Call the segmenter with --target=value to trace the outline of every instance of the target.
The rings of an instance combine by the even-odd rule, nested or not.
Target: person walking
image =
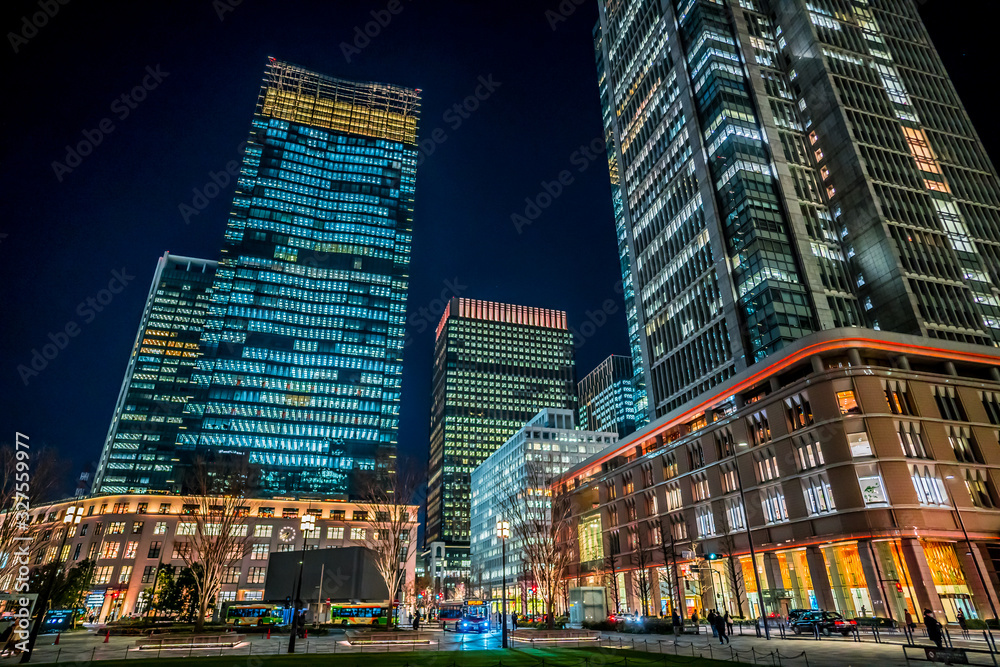
[[[718,637],[718,633],[717,629],[716,620],[717,615],[714,609],[710,610],[707,616],[707,621],[709,625],[712,629],[713,637]]]
[[[698,613],[696,608],[692,613],[691,618],[692,623],[694,627],[695,634],[698,634],[699,628],[699,618]]]
[[[942,648],[943,644],[942,625],[934,616],[930,609],[923,610],[923,619],[927,632],[929,638],[938,648]]]
[[[733,633],[733,623],[731,617],[727,609],[724,615],[724,622],[726,626],[727,630],[727,637]]]
[[[674,636],[676,642],[676,637],[680,632],[681,620],[678,614],[675,609],[672,613],[671,618]]]
[[[911,634],[915,631],[916,625],[914,621],[912,613],[907,609],[904,615],[904,621],[906,626]]]
[[[728,636],[726,619],[728,616],[728,611],[726,616],[716,613],[713,622],[714,623],[716,636],[720,639],[720,644],[726,644],[731,643]]]
[[[512,626],[512,627],[515,632],[518,628],[518,615],[515,611],[511,614]]]
[[[966,616],[964,615],[963,611],[959,610],[956,615],[958,623],[962,631],[964,637],[968,638],[968,629]]]

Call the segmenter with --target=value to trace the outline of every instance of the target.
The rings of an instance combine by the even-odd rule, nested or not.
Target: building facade
[[[93,563],[91,586],[84,602],[88,617],[91,613],[101,622],[148,611],[148,591],[152,589],[158,571],[177,571],[186,566],[183,556],[186,541],[195,527],[191,515],[202,503],[198,500],[174,495],[146,494],[138,495],[95,495],[62,501],[31,511],[32,521],[28,526],[31,565],[36,566],[53,562],[62,543],[61,561],[69,568],[87,559]],[[243,561],[227,570],[215,609],[229,601],[262,601],[270,554],[275,552],[371,545],[376,524],[373,511],[369,505],[342,501],[270,498],[247,501],[246,534],[248,539]],[[79,525],[71,525],[64,543],[64,518],[69,507],[77,508],[84,515]],[[405,582],[413,582],[417,550],[415,542],[407,551]],[[315,516],[316,529],[303,535],[300,522],[306,514]],[[325,608],[303,587],[303,600],[310,601],[312,612],[322,614]],[[417,506],[411,507],[411,515],[416,518]],[[415,522],[410,537],[416,541]]]
[[[632,361],[629,356],[611,355],[580,381],[578,386],[579,414],[578,424],[581,429],[593,431],[615,431],[621,439],[636,430],[636,411]]]
[[[87,488],[95,493],[158,493],[178,491],[183,473],[175,443],[182,422],[183,412],[192,395],[192,376],[201,353],[200,343],[212,295],[217,262],[178,256],[165,253],[158,262],[109,430],[96,473]]]
[[[543,407],[576,410],[575,375],[572,336],[567,327],[566,312],[453,297],[442,316],[436,332],[430,435],[426,543],[444,542],[449,550],[448,563],[463,562],[461,571],[469,573],[471,473]]]
[[[655,614],[724,608],[737,615],[768,614],[803,608],[835,610],[851,618],[870,614],[902,620],[907,610],[917,619],[926,608],[953,622],[959,610],[969,618],[992,619],[991,600],[996,606],[1000,563],[1000,352],[994,348],[843,327],[805,337],[734,378],[562,475],[551,489],[571,503],[576,536],[565,547],[577,549],[578,562],[571,575],[573,585],[603,585],[619,594],[618,606]],[[757,562],[750,558],[751,534]]]
[[[548,481],[577,464],[606,449],[619,439],[616,432],[581,430],[576,428],[574,412],[570,410],[546,408],[542,410],[473,471],[471,481],[471,535],[470,548],[472,575],[472,588],[488,599],[499,598],[503,574],[502,544],[496,534],[497,520],[510,521],[512,527],[506,550],[506,577],[514,592],[508,596],[515,599],[524,599],[522,591],[531,578],[530,568],[523,559],[523,540],[517,527],[519,522],[550,516],[551,504],[548,492]]]
[[[634,0],[601,2],[595,47],[639,409],[646,408],[652,420],[664,416],[813,331],[855,326],[969,343],[994,344],[1000,337],[998,316],[1000,184],[911,0]]]
[[[374,467],[376,459],[395,457],[415,183],[419,91],[392,85],[339,80],[271,58],[266,68],[234,198],[202,344],[205,354],[194,377],[199,389],[177,441],[181,448],[205,452],[240,452],[264,469],[267,489],[276,494],[307,492],[351,494],[352,471]]]

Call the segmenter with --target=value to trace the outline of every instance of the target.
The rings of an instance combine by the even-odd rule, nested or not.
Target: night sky
[[[64,490],[71,490],[77,473],[99,457],[157,260],[165,252],[217,260],[234,184],[204,201],[195,196],[238,155],[237,146],[246,139],[268,55],[337,77],[393,83],[422,89],[420,132],[425,156],[418,169],[399,447],[402,456],[426,461],[433,336],[444,294],[566,310],[575,330],[591,318],[604,323],[588,338],[577,340],[577,371],[580,378],[610,353],[628,353],[606,160],[589,152],[602,135],[591,31],[598,15],[595,0],[526,3],[378,2],[260,2],[252,0],[126,3],[41,0],[59,8],[42,28],[25,27],[24,19],[41,11],[38,2],[8,2],[4,28],[2,140],[0,158],[5,214],[0,220],[0,278],[3,320],[0,374],[0,443],[11,443],[17,430],[29,436],[34,447],[49,445],[67,460]],[[956,3],[928,0],[919,7],[992,158],[999,150],[985,78],[992,70],[995,19],[969,22]],[[517,230],[512,220],[565,169],[573,178],[531,224]],[[23,380],[18,368],[67,326],[75,334],[42,371]],[[447,112],[474,92],[484,79],[495,89],[469,113]],[[118,272],[127,286],[95,307],[86,302],[100,297]],[[67,160],[66,146],[86,140],[96,144],[89,155]],[[120,98],[145,82],[140,101]],[[180,206],[201,207],[185,221]],[[609,298],[617,305],[602,313]]]

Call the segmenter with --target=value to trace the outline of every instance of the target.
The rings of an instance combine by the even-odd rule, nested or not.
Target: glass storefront
[[[979,618],[971,599],[971,591],[967,585],[967,581],[959,560],[954,543],[925,541],[920,541],[931,572],[935,588],[941,600],[947,620],[954,623],[957,619],[957,613],[960,609],[967,618]]]

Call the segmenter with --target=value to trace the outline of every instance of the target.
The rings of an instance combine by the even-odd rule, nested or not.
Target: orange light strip
[[[977,363],[988,363],[1000,367],[1000,358],[983,353],[961,352],[928,346],[889,342],[882,340],[867,338],[841,338],[809,345],[781,360],[756,372],[732,387],[705,400],[652,431],[630,440],[593,462],[586,471],[580,470],[565,473],[551,482],[554,486],[589,472],[603,463],[634,447],[639,443],[663,433],[685,422],[766,378],[802,361],[813,355],[834,350],[860,347],[903,354],[910,353],[944,359]]]
[[[451,306],[455,301],[450,302],[438,325],[435,338],[439,338],[448,317],[454,316],[527,326],[533,326],[557,329],[568,329],[566,312],[548,309],[463,298],[457,298],[457,313]]]

